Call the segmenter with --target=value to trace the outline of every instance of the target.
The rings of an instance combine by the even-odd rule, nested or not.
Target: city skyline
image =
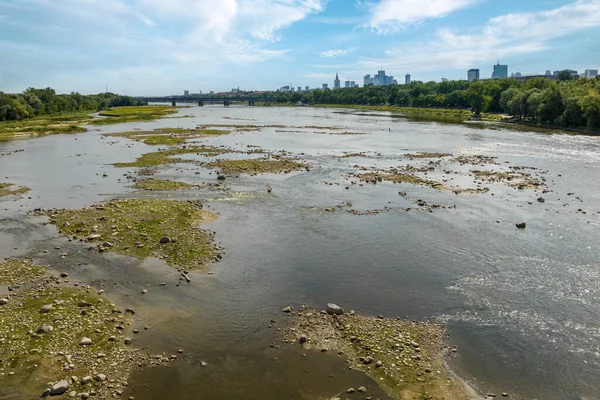
[[[413,0],[378,0],[349,2],[342,0],[225,0],[217,7],[207,0],[174,0],[167,2],[156,0],[91,0],[84,2],[73,0],[0,1],[0,50],[4,56],[0,68],[0,91],[19,92],[29,87],[54,87],[60,92],[102,93],[107,81],[111,91],[134,95],[179,93],[197,87],[205,91],[225,91],[238,85],[250,90],[273,89],[290,80],[302,86],[319,87],[325,82],[332,88],[331,76],[339,71],[341,87],[353,80],[362,85],[364,76],[384,68],[402,84],[405,73],[411,73],[414,80],[466,79],[466,70],[479,69],[483,78],[492,76],[491,62],[499,59],[510,68],[508,73],[542,74],[547,70],[571,69],[581,71],[599,68],[600,0],[563,0],[522,2],[507,0],[500,4],[489,0],[434,0],[425,5]]]

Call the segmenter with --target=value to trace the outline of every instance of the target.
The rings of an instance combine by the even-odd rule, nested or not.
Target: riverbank
[[[439,117],[455,118],[461,120],[467,120],[474,115],[472,112],[466,109],[444,108],[409,107],[394,106],[388,105],[383,106],[363,105],[329,104],[315,104],[311,107],[326,108],[334,108],[360,110],[377,111],[383,111],[415,115],[433,115]],[[497,121],[503,118],[501,114],[483,113],[478,120],[489,121]]]
[[[326,311],[303,306],[296,312],[289,308],[283,310],[288,313],[288,325],[282,332],[284,343],[300,345],[308,351],[314,351],[322,353],[335,353],[345,358],[349,368],[362,371],[374,380],[393,398],[408,399],[440,399],[469,400],[477,398],[476,393],[446,367],[445,359],[456,353],[459,349],[444,345],[445,330],[444,325],[430,322],[413,322],[389,318],[364,316],[351,311],[347,314],[338,306],[329,304]],[[338,399],[345,393],[366,392],[364,387],[348,389],[332,397]]]

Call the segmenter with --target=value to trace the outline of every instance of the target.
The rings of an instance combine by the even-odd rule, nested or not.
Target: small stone
[[[168,236],[164,236],[160,239],[160,243],[162,244],[166,244],[170,242],[171,240]]]
[[[308,339],[307,339],[306,335],[301,335],[298,340],[299,345],[300,344],[303,344],[307,342]]]
[[[517,222],[516,227],[520,229],[525,229],[526,227],[526,223],[524,222],[520,222],[522,223],[518,223]]]
[[[504,397],[508,397],[508,393],[507,392],[503,392],[502,395]]]
[[[125,338],[124,340],[124,344],[128,345],[132,343],[133,340],[130,338]]]
[[[292,311],[293,307],[292,306],[288,306],[282,309],[282,311],[286,313],[290,313]]]
[[[178,353],[180,354],[184,353],[184,350],[182,349],[178,349]]]
[[[53,304],[49,304],[42,306],[40,309],[40,313],[47,313],[53,308]]]
[[[147,289],[143,289],[142,292],[142,294],[147,294],[148,290]]]
[[[63,278],[65,278],[69,276],[69,274],[65,272],[63,272],[59,275]]]
[[[73,391],[69,392],[68,396],[71,398],[75,398],[77,394],[77,392],[76,391]]]
[[[354,388],[350,388],[346,390],[346,393],[354,393],[355,391],[355,389]]]
[[[225,180],[226,178],[226,176],[222,174],[220,174],[217,176],[217,180]]]
[[[52,386],[50,390],[50,396],[55,396],[64,394],[69,388],[70,387],[69,383],[65,380],[61,380]]]
[[[85,385],[91,382],[94,379],[90,376],[85,376],[85,377],[81,379],[81,385]]]
[[[83,393],[81,393],[81,399],[85,399],[84,400],[89,398],[90,396],[90,394],[85,392]]]
[[[207,362],[203,361],[201,361],[200,364],[201,367],[205,367],[209,364]]]
[[[342,315],[344,312],[344,310],[339,306],[333,303],[328,303],[327,306],[327,313],[333,315]]]
[[[97,374],[93,379],[97,382],[102,382],[106,381],[107,378],[105,374]]]
[[[92,340],[89,338],[85,337],[80,340],[79,344],[83,346],[87,346],[92,345]]]
[[[0,298],[0,305],[6,305],[8,303],[8,299],[4,298]]]
[[[377,361],[375,364],[376,367],[379,368],[383,365],[382,361]]]
[[[362,386],[358,388],[358,391],[362,393],[366,393],[367,391],[367,389],[363,386]]]
[[[40,397],[46,397],[50,395],[51,391],[51,390],[52,389],[49,388],[45,389],[43,393],[42,393]]]
[[[38,327],[36,331],[37,334],[45,334],[51,332],[53,329],[53,327],[49,325],[43,325],[39,327]]]

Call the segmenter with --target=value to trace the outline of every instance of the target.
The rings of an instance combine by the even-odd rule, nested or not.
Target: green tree
[[[478,115],[482,112],[486,111],[489,106],[491,102],[491,97],[485,94],[485,88],[484,84],[480,81],[476,81],[464,92],[464,97],[467,102],[471,107],[473,112]]]

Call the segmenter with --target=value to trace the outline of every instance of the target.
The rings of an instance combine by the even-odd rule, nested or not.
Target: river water
[[[282,346],[276,330],[285,320],[280,310],[287,305],[309,304],[320,308],[329,301],[366,314],[443,321],[448,325],[448,343],[459,349],[449,366],[482,393],[508,391],[514,399],[600,399],[600,228],[600,147],[598,138],[517,131],[495,125],[435,122],[392,117],[387,113],[346,112],[308,108],[264,108],[207,106],[181,109],[179,113],[190,117],[99,127],[80,135],[60,135],[0,143],[0,153],[25,150],[0,157],[0,176],[7,181],[32,188],[21,200],[0,199],[0,257],[32,255],[40,262],[101,288],[121,306],[137,309],[135,327],[151,326],[136,337],[136,344],[154,353],[186,351],[167,368],[147,368],[132,375],[127,394],[140,399],[327,399],[349,387],[368,386],[370,396],[386,398],[374,382],[356,371],[347,370],[343,359],[335,355],[309,354],[304,358],[300,349]],[[66,241],[41,219],[25,213],[35,208],[76,208],[113,198],[139,196],[124,176],[130,170],[113,168],[112,162],[129,161],[156,148],[128,140],[104,137],[101,133],[164,127],[192,128],[202,124],[242,124],[337,127],[364,135],[314,134],[319,130],[270,128],[201,140],[206,143],[242,149],[257,145],[268,151],[288,150],[313,166],[309,172],[227,178],[228,193],[194,189],[160,196],[200,199],[221,218],[207,226],[225,250],[222,262],[211,266],[212,274],[192,273],[192,283],[178,286],[178,273],[156,260],[138,260],[90,252],[82,245]],[[457,194],[406,184],[350,185],[346,175],[359,167],[407,165],[406,153],[425,152],[496,156],[498,164],[539,168],[548,186],[544,204],[536,201],[539,193],[493,184],[487,194]],[[159,177],[195,183],[216,182],[216,176],[192,164],[164,166]],[[373,216],[323,211],[347,201],[359,210],[389,209]],[[472,184],[467,166],[447,165],[455,184]],[[413,209],[413,198],[450,207],[429,212]],[[338,158],[345,152],[364,152],[370,157]],[[0,398],[19,398],[18,393],[0,391]],[[527,221],[526,230],[515,229],[515,222]],[[71,256],[64,260],[59,256],[67,250]],[[412,160],[413,166],[429,160]]]

